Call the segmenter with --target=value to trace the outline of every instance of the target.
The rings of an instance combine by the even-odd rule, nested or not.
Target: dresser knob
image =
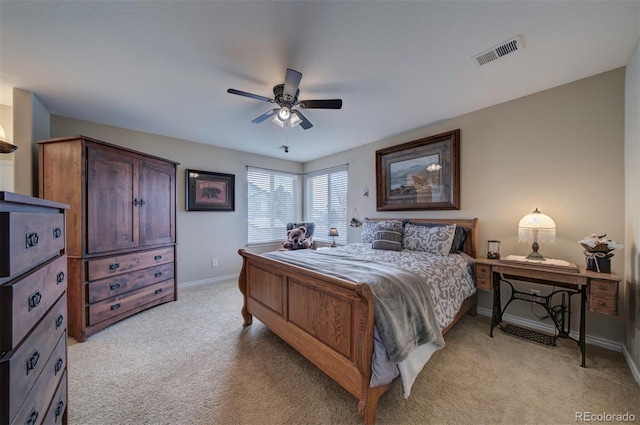
[[[34,408],[33,407],[29,416],[25,422],[25,425],[34,425],[37,423],[38,415],[39,417],[38,411]]]
[[[109,308],[113,311],[118,309],[122,306],[121,305],[120,303],[117,303],[113,305]]]
[[[154,255],[154,260],[158,260],[162,259],[162,255],[156,255],[155,257]]]
[[[33,232],[34,233],[27,233],[26,236],[26,249],[30,248],[35,247],[38,243],[39,238],[37,233]]]
[[[160,289],[156,289],[155,292],[156,295],[161,293],[162,292],[162,288],[158,288]]]
[[[120,266],[120,264],[118,263],[112,263],[114,264],[110,264],[109,267],[110,270],[115,270],[119,268]]]
[[[62,314],[60,314],[57,318],[55,322],[55,326],[57,330],[64,322],[64,318]]]
[[[116,282],[110,285],[110,289],[113,290],[120,288],[121,286],[120,282]]]
[[[26,363],[27,369],[27,376],[31,370],[35,369],[39,361],[40,355],[40,354],[37,350],[34,350],[34,351],[29,358]]]
[[[64,281],[65,277],[65,273],[61,271],[61,272],[58,273],[56,277],[57,283],[58,284],[62,283]]]
[[[163,276],[161,275],[164,274],[160,271],[156,271],[158,272],[155,272],[154,276],[157,277]]]
[[[62,233],[62,232],[61,228],[58,227],[53,229],[53,239],[57,239],[57,238],[61,237]]]
[[[64,407],[65,404],[63,400],[59,400],[55,410],[56,421],[57,423],[57,418],[63,413]]]
[[[28,301],[29,311],[30,311],[35,308],[39,305],[42,299],[42,295],[39,291],[35,291],[29,298]]]
[[[61,357],[59,357],[55,365],[54,370],[54,375],[57,375],[58,372],[60,372],[62,368],[64,363]]]

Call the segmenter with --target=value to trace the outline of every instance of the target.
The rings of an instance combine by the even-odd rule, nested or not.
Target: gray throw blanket
[[[335,255],[321,251],[306,250],[278,251],[262,254],[263,256],[350,281],[369,284],[375,296],[375,321],[378,331],[387,351],[390,360],[398,364],[406,359],[412,350],[422,344],[433,343],[440,347],[444,346],[444,340],[435,314],[429,289],[418,275],[387,264],[371,262],[344,255]]]

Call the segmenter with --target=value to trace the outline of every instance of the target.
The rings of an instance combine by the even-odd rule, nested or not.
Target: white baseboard
[[[527,319],[507,314],[503,314],[503,320],[513,324],[553,335],[555,331],[555,327],[553,325]],[[618,352],[622,352],[622,344],[602,338],[593,336],[586,334],[586,343]],[[491,309],[478,307],[477,311],[480,315],[491,317],[492,313]],[[577,339],[579,338],[579,333],[571,330],[570,336]]]
[[[623,355],[632,374],[632,375],[638,384],[640,385],[640,372],[638,369],[637,365],[634,363],[630,353],[628,351],[626,346],[623,346],[623,350],[622,351]]]
[[[233,274],[231,275],[221,276],[219,277],[211,278],[195,281],[179,283],[177,288],[183,288],[200,285],[205,284],[217,283],[222,281],[233,280],[233,279],[237,280],[240,274]]]

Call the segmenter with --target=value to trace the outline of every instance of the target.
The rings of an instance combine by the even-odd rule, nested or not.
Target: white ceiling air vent
[[[522,41],[522,36],[518,35],[477,55],[476,55],[471,58],[474,64],[478,67],[488,64],[488,63],[501,58],[507,55],[512,54],[524,48]]]

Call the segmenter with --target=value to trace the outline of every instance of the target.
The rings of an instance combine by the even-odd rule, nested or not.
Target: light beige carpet
[[[360,424],[356,399],[332,381],[257,321],[251,327],[243,328],[240,311],[242,299],[235,281],[181,288],[178,302],[169,303],[134,316],[100,332],[81,344],[71,340],[68,349],[69,391],[69,424],[74,425],[102,424],[199,425],[228,424]],[[445,348],[435,353],[416,381],[409,399],[403,399],[399,380],[380,398],[377,424],[576,424],[576,412],[619,414],[632,413],[640,423],[640,388],[631,376],[622,354],[588,345],[586,369],[579,366],[580,354],[575,342],[562,340],[558,347],[546,347],[496,331],[494,339],[488,336],[489,318],[479,316],[463,318],[447,335]]]

